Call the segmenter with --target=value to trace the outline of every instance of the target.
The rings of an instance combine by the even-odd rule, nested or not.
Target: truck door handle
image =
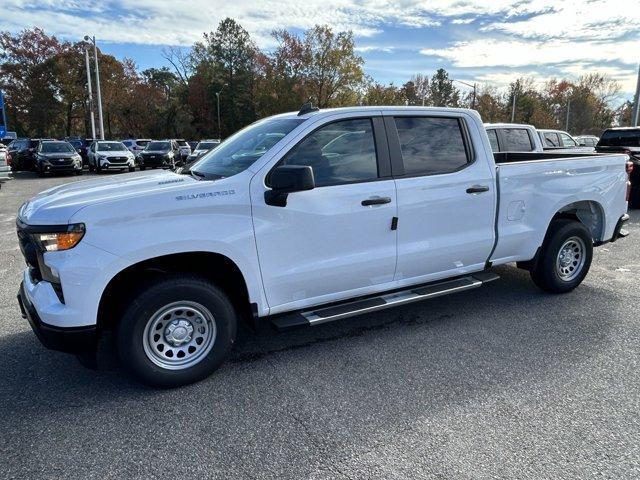
[[[485,185],[474,185],[466,189],[466,193],[471,194],[481,193],[489,191],[489,187]]]
[[[373,197],[362,201],[361,204],[363,206],[368,206],[386,204],[391,202],[391,198],[389,197]]]

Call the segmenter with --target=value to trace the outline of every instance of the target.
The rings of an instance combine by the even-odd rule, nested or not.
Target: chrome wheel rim
[[[143,335],[143,345],[145,353],[152,362],[162,368],[170,370],[179,370],[189,368],[203,360],[212,348],[215,341],[217,332],[215,319],[209,310],[199,303],[187,301],[179,301],[166,305],[152,315],[146,325]]]
[[[560,279],[564,281],[570,281],[576,278],[581,272],[584,266],[586,259],[585,253],[586,251],[586,246],[583,240],[578,237],[571,237],[564,242],[559,250],[556,262],[556,270]]]

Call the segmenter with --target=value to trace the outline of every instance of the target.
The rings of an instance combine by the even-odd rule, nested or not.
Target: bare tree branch
[[[162,57],[166,59],[173,67],[175,72],[179,79],[183,84],[187,85],[192,72],[189,55],[182,49],[175,47],[167,47],[162,49]]]

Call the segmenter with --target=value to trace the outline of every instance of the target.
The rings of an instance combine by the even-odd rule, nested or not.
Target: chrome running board
[[[272,323],[278,330],[302,326],[317,325],[371,312],[463,291],[479,287],[486,283],[499,279],[498,275],[485,271],[454,279],[424,285],[402,290],[325,307],[321,307],[311,310],[281,315],[271,318]]]

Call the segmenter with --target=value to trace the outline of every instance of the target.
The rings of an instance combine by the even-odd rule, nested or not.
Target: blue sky
[[[238,0],[234,2],[211,0],[3,0],[3,14],[0,18],[0,30],[16,31],[37,26],[64,39],[78,40],[86,33],[95,34],[102,49],[120,58],[132,58],[140,69],[167,64],[161,54],[163,46],[188,47],[201,38],[202,32],[214,30],[220,20],[228,16],[236,19],[248,30],[261,48],[268,50],[275,46],[269,32],[281,28],[299,32],[316,24],[329,24],[336,30],[348,29],[354,31],[358,51],[366,59],[365,71],[379,82],[401,84],[416,72],[430,75],[439,67],[445,67],[454,78],[502,88],[517,76],[530,76],[541,83],[553,77],[574,79],[583,74],[597,71],[608,74],[620,82],[623,93],[620,100],[632,97],[640,54],[640,0],[398,0],[286,0],[271,2],[264,0]]]

